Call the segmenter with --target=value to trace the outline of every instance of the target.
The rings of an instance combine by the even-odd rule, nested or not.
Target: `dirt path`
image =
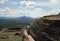
[[[24,35],[28,37],[29,41],[35,41],[30,34],[29,36],[26,29],[24,32]]]

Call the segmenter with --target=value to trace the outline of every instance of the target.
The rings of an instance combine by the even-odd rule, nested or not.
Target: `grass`
[[[0,38],[0,41],[22,41],[22,37],[21,34],[22,36],[21,31],[18,31],[20,33],[20,37],[14,36],[16,32],[17,34],[17,31],[14,32],[10,32],[0,31],[0,37],[3,37],[5,35],[9,37],[6,39]]]

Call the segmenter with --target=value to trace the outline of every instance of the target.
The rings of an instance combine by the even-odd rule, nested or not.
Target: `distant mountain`
[[[23,16],[22,17],[18,17],[17,20],[28,21],[34,20],[32,19],[34,18]]]
[[[25,16],[21,16],[23,17],[11,18],[7,17],[9,18],[6,17],[0,17],[0,27],[4,27],[2,28],[6,27],[10,28],[13,27],[14,28],[19,27],[17,28],[22,27],[28,24],[33,20],[35,20],[33,18]]]
[[[14,18],[10,17],[0,17],[0,19],[11,19],[12,21],[12,19],[16,20],[14,19],[21,20],[33,20],[33,18],[25,16],[21,16],[23,17],[18,17]]]

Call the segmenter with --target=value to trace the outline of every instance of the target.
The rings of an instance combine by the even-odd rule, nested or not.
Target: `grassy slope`
[[[13,32],[10,32],[0,31],[0,37],[4,37],[2,36],[7,35],[8,37],[9,38],[5,39],[0,38],[0,41],[22,41],[22,36],[18,37],[13,35],[18,31]],[[19,34],[22,35],[21,33]],[[20,32],[22,31],[19,31]]]

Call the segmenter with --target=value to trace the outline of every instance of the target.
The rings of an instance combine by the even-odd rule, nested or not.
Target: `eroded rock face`
[[[49,31],[45,31],[48,33],[53,36],[56,35],[54,36],[59,36],[60,38],[60,20],[47,20],[44,22],[49,24],[49,27],[46,29]],[[49,21],[49,22],[48,23],[48,21]]]
[[[32,37],[33,35],[33,37],[36,41],[60,41],[59,39],[60,35],[60,20],[44,20],[41,24],[40,21],[38,21],[34,23],[33,24],[32,26],[31,24],[29,30],[28,28],[28,32]],[[44,32],[43,34],[41,33]],[[49,25],[46,25],[47,24]],[[58,40],[57,39],[58,37]]]

